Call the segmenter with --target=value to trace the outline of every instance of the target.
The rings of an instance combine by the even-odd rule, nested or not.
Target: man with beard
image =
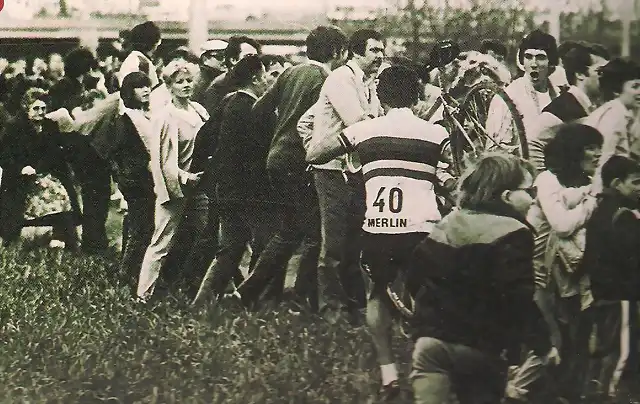
[[[518,55],[518,61],[525,74],[511,83],[505,90],[507,94],[513,101],[523,120],[526,138],[530,139],[537,134],[538,126],[538,119],[543,110],[559,93],[559,89],[553,86],[549,79],[549,75],[557,65],[559,60],[556,42],[552,36],[536,29],[524,39],[520,45]],[[488,134],[500,145],[509,149],[515,147],[517,140],[513,134],[514,125],[508,108],[505,102],[499,97],[495,97],[490,104],[486,126]]]
[[[365,187],[360,160],[356,153],[347,153],[321,165],[314,165],[312,170],[320,207],[322,241],[318,265],[319,311],[330,322],[335,322],[344,309],[357,316],[357,310],[363,310],[366,304],[365,292],[360,263],[362,225],[366,208]],[[354,32],[349,41],[350,60],[330,74],[323,86],[318,101],[313,108],[314,115],[313,132],[308,149],[328,137],[335,137],[348,127],[358,122],[376,117],[381,114],[381,106],[377,96],[374,81],[384,58],[384,47],[381,34],[373,30],[365,29]]]

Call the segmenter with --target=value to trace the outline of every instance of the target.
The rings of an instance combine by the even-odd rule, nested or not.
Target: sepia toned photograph
[[[43,0],[0,0],[0,404],[637,404],[640,399],[640,0]]]

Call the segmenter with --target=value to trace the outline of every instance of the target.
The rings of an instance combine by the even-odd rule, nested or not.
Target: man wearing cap
[[[549,79],[550,74],[558,64],[559,57],[556,42],[554,37],[539,30],[535,30],[522,40],[518,54],[519,67],[525,72],[523,76],[513,81],[505,90],[507,94],[514,102],[518,111],[522,117],[527,138],[531,138],[537,134],[538,128],[537,121],[542,111],[559,93],[559,89],[553,86]],[[500,145],[508,149],[515,148],[517,140],[514,135],[513,121],[506,103],[500,97],[494,97],[490,105],[486,126],[488,134]]]
[[[261,54],[261,46],[259,42],[251,38],[244,36],[231,36],[224,51],[224,66],[228,72],[243,56],[250,54]],[[203,105],[212,116],[216,109],[224,97],[228,94],[237,90],[237,86],[229,80],[226,71],[214,79],[205,91]]]
[[[205,92],[214,80],[228,70],[225,64],[225,53],[228,43],[223,40],[215,39],[207,41],[203,44],[200,50],[199,55],[200,60],[199,64],[200,68],[200,74],[194,86],[193,100],[201,104],[205,104]]]

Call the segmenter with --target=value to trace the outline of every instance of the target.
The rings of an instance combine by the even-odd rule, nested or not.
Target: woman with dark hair
[[[149,77],[151,84],[150,107],[152,111],[161,108],[170,102],[171,97],[166,86],[161,86],[162,82],[158,76],[157,70],[154,61],[154,54],[158,48],[161,42],[161,32],[157,25],[150,21],[148,21],[135,26],[130,32],[128,36],[128,49],[130,52],[124,60],[117,75],[120,82],[130,73],[137,71],[143,72]]]
[[[536,229],[534,264],[536,276],[536,299],[552,331],[554,346],[559,350],[562,361],[558,371],[562,396],[568,399],[579,398],[583,389],[588,348],[588,332],[583,331],[585,316],[580,313],[590,306],[592,300],[588,288],[588,279],[573,276],[584,251],[585,237],[585,224],[595,209],[597,201],[591,179],[596,171],[604,137],[595,129],[580,123],[568,123],[551,128],[555,133],[544,150],[546,170],[536,178],[537,200],[529,212],[527,219]]]
[[[20,109],[15,117],[6,126],[0,145],[0,166],[4,169],[1,188],[0,233],[6,245],[17,240],[23,227],[39,226],[53,226],[52,245],[65,246],[69,249],[75,249],[77,242],[75,226],[78,222],[79,210],[77,199],[71,180],[71,173],[67,161],[67,156],[63,148],[62,136],[56,123],[44,117],[47,109],[45,90],[38,88],[30,88],[21,98]]]
[[[121,274],[133,287],[136,283],[138,275],[146,249],[150,242],[154,227],[154,208],[155,196],[153,186],[153,180],[150,170],[150,151],[153,133],[149,110],[150,78],[142,72],[132,72],[123,79],[120,95],[124,105],[123,113],[117,117],[112,138],[103,150],[111,164],[118,187],[124,196],[128,209],[123,221],[123,253],[120,269]]]

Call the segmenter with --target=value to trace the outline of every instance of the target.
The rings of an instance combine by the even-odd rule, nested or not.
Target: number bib
[[[363,228],[366,232],[381,234],[398,234],[418,232],[430,232],[433,226],[441,217],[435,200],[436,196],[431,183],[411,178],[401,177],[380,176],[369,179],[366,183],[367,207]]]

